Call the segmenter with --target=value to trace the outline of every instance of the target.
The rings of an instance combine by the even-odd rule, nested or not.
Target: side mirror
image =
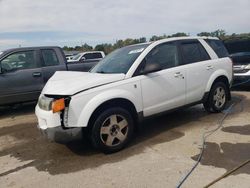
[[[81,61],[85,61],[86,59],[87,58],[83,57],[82,56]]]
[[[145,74],[147,74],[155,72],[162,70],[161,64],[160,66],[158,63],[149,63],[151,64],[146,64],[146,65],[143,72]]]

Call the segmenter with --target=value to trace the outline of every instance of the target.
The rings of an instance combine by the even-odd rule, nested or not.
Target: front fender
[[[217,78],[221,76],[225,76],[228,80],[230,83],[231,78],[230,80],[230,75],[227,73],[228,72],[222,69],[218,69],[220,70],[216,70],[210,77],[209,81],[207,82],[206,91],[207,92],[209,92],[214,82]]]
[[[138,100],[134,94],[121,89],[114,89],[112,90],[105,91],[101,93],[100,93],[94,97],[86,104],[82,110],[78,119],[77,125],[80,127],[87,127],[89,120],[94,111],[102,104],[107,101],[118,98],[126,99],[133,103],[135,107],[137,112],[143,111],[142,110],[142,103],[140,102],[138,102]]]

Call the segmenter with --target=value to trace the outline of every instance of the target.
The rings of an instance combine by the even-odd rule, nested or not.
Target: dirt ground
[[[74,142],[67,145],[62,145],[50,142],[42,137],[36,127],[37,121],[34,112],[34,104],[30,104],[16,109],[8,108],[4,108],[0,109],[0,187],[65,187],[133,187],[137,188],[142,187],[176,187],[179,182],[195,163],[200,150],[201,138],[201,134],[205,131],[215,128],[218,124],[218,120],[222,118],[224,114],[207,114],[200,104],[193,107],[150,119],[142,124],[142,129],[136,136],[129,147],[120,152],[110,155],[106,155],[96,151],[85,141]],[[201,163],[186,181],[183,187],[202,187],[241,163],[250,158],[250,92],[233,92],[233,102],[238,102],[232,114],[229,115],[224,122],[223,127],[209,138],[206,147]],[[231,175],[211,187],[231,187],[250,188],[250,164],[248,164]],[[240,97],[243,101],[238,103]]]

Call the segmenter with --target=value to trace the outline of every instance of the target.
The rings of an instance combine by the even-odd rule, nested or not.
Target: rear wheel
[[[94,147],[95,147],[105,153],[111,153],[116,152],[124,148],[131,139],[134,129],[134,124],[133,119],[130,113],[126,110],[122,108],[116,107],[114,107],[103,111],[96,119],[93,124],[92,130],[91,133],[91,141]]]
[[[223,111],[225,107],[228,100],[228,92],[229,94],[228,88],[224,82],[216,82],[212,87],[210,91],[209,96],[206,102],[203,103],[205,109],[209,112],[213,112],[217,113]]]

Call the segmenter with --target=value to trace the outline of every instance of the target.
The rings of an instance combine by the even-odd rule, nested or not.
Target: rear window
[[[202,45],[198,41],[195,41],[191,42],[185,42],[181,43],[181,50],[184,64],[188,64],[197,62],[202,61],[209,60],[210,58]]]
[[[205,40],[209,45],[215,52],[219,58],[228,57],[229,55],[229,54],[222,41],[218,40],[207,39]]]
[[[88,53],[83,56],[83,58],[84,56],[86,60],[94,59],[93,56],[93,54],[92,53]]]
[[[44,65],[47,66],[53,66],[58,65],[60,64],[55,51],[51,49],[45,49],[47,50],[42,50],[41,49],[44,62]]]
[[[98,59],[102,58],[102,54],[100,53],[93,53],[93,57],[94,59]]]

